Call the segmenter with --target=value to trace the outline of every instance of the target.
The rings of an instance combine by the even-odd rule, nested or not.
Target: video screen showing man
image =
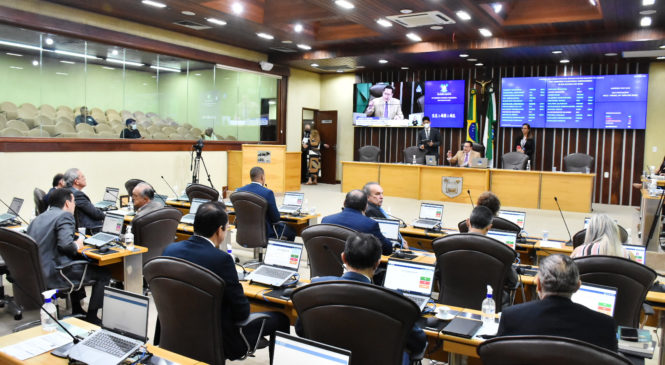
[[[378,117],[384,119],[393,119],[400,120],[404,119],[401,102],[400,100],[393,97],[394,93],[394,88],[387,84],[383,89],[381,96],[371,99],[365,112],[366,116],[371,117]],[[375,85],[374,87],[381,86],[379,85]]]

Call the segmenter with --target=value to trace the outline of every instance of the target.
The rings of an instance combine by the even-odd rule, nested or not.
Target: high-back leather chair
[[[581,245],[584,244],[586,233],[586,229],[584,229],[579,231],[574,234],[572,239],[573,243],[573,247],[576,248]],[[622,243],[626,243],[628,240],[628,234],[626,230],[621,226],[617,224],[619,232],[619,237]]]
[[[258,257],[260,249],[267,247],[268,239],[268,235],[266,223],[266,214],[268,206],[266,199],[254,193],[241,191],[237,191],[229,196],[235,212],[236,237],[236,241],[240,246],[255,249],[255,257]]]
[[[140,179],[130,179],[126,181],[124,185],[129,196],[131,197],[132,195],[133,189],[140,183],[146,182]]]
[[[413,157],[415,154],[416,158],[416,164],[425,164],[425,152],[419,149],[418,146],[412,146],[405,148],[403,151],[403,162],[405,163],[409,163],[409,164],[413,163]]]
[[[500,217],[494,217],[493,220],[491,229],[503,230],[518,233],[522,232],[521,231],[520,227],[516,224],[510,221]],[[458,230],[462,233],[466,233],[470,230],[467,225],[466,220],[464,220],[458,223]]]
[[[340,255],[344,250],[346,241],[349,236],[355,233],[355,231],[346,227],[333,224],[318,224],[306,228],[301,233],[307,253],[308,261],[310,265],[310,277],[327,276],[340,276],[344,273]]]
[[[484,365],[509,365],[524,364],[557,365],[561,364],[572,365],[602,364],[607,365],[631,365],[630,360],[618,353],[589,343],[569,338],[550,336],[508,336],[493,338],[482,343],[477,347],[477,352]]]
[[[219,193],[217,190],[202,184],[190,184],[186,189],[186,194],[190,202],[195,198],[205,199],[213,201],[217,201],[219,198]]]
[[[132,232],[134,235],[134,240],[135,244],[149,248],[147,253],[143,253],[142,258],[144,264],[152,258],[161,255],[166,246],[174,242],[176,233],[182,214],[179,209],[168,207],[149,212],[137,218],[132,221]]]
[[[618,288],[614,313],[614,318],[618,326],[638,327],[640,318],[640,312],[647,293],[657,275],[655,271],[645,265],[620,257],[597,255],[575,258],[574,260],[578,267],[581,281]]]
[[[523,153],[517,152],[508,152],[510,153],[503,154],[501,158],[502,160],[502,169],[522,170],[526,170],[527,163],[529,156]]]
[[[574,153],[568,155],[564,157],[564,172],[580,172],[585,173],[587,168],[588,168],[591,173],[593,170],[594,157],[587,154],[579,153]]]
[[[485,151],[486,149],[484,145],[479,143],[473,143],[472,148],[472,150],[480,153],[481,158],[484,158],[485,156]]]
[[[44,200],[45,192],[39,188],[35,188],[33,191],[33,196],[35,207],[35,216],[37,216],[42,213],[48,208],[48,204]]]
[[[432,243],[436,258],[436,263],[439,274],[439,303],[480,310],[482,302],[486,295],[486,286],[491,285],[497,313],[501,311],[501,307],[504,283],[507,276],[517,255],[515,251],[501,242],[486,236],[470,233],[455,234],[438,238]]]
[[[352,351],[351,365],[370,364],[397,365],[402,363],[402,355],[408,335],[421,312],[414,302],[395,292],[375,285],[351,281],[333,281],[310,284],[294,290],[292,297],[293,304],[303,325],[304,337]]]
[[[359,155],[359,161],[364,162],[379,162],[379,158],[380,148],[372,145],[370,145],[366,146],[360,147],[358,151]]]

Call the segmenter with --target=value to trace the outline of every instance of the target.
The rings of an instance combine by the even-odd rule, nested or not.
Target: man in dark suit
[[[537,291],[541,300],[526,303],[513,306],[504,310],[500,320],[497,336],[526,335],[544,335],[566,337],[584,341],[617,352],[616,325],[614,319],[610,316],[594,311],[571,301],[572,294],[577,291],[581,283],[579,279],[579,272],[573,260],[568,256],[557,254],[548,256],[541,261],[536,279]]]
[[[239,359],[246,351],[246,346],[241,338],[238,328],[233,323],[247,319],[250,312],[250,306],[238,278],[233,258],[219,247],[226,237],[228,225],[228,217],[225,211],[225,206],[219,202],[208,202],[200,206],[196,213],[194,221],[194,235],[187,240],[173,243],[166,247],[163,253],[164,256],[178,257],[209,269],[219,276],[225,283],[224,297],[221,309],[223,340],[223,347],[227,358],[231,360]],[[265,312],[271,317],[266,321],[263,334],[271,336],[270,353],[272,358],[275,331],[290,332],[289,320],[284,314],[277,312]],[[251,345],[256,342],[260,328],[260,321],[242,329]]]
[[[383,199],[383,189],[378,183],[374,182],[369,182],[364,185],[363,190],[367,197],[368,201],[367,207],[365,211],[365,216],[372,218],[387,219],[395,219],[387,213],[382,207]],[[399,238],[402,243],[402,248],[407,249],[409,248],[408,244],[399,233]]]
[[[27,234],[33,238],[37,243],[43,271],[48,288],[68,287],[69,285],[54,267],[64,265],[81,258],[78,254],[78,249],[83,248],[83,237],[76,238],[75,220],[73,215],[76,205],[72,192],[65,188],[60,188],[51,192],[49,209],[35,218],[27,228]],[[91,299],[88,307],[87,320],[93,323],[100,324],[97,315],[98,309],[102,307],[104,287],[110,282],[110,274],[106,269],[95,266],[88,265],[85,281],[94,280]],[[84,314],[80,301],[86,296],[85,291],[82,287],[80,290],[72,292],[72,309],[74,314]],[[75,265],[65,273],[69,279],[78,284],[83,273],[83,265]]]
[[[372,219],[365,216],[364,212],[367,206],[367,196],[362,190],[351,190],[346,196],[344,203],[344,208],[341,212],[324,217],[321,222],[329,224],[336,224],[347,227],[359,232],[368,233],[377,237],[382,242],[382,251],[384,255],[390,255],[393,250],[391,242],[382,235],[378,223]]]
[[[56,189],[66,187],[66,185],[64,181],[64,176],[62,173],[58,173],[53,177],[52,184],[52,188],[47,192],[43,198],[43,201],[48,207],[49,203],[49,198],[51,193]]]
[[[350,236],[345,243],[345,248],[341,255],[341,258],[346,268],[346,272],[341,277],[331,276],[312,278],[311,283],[330,281],[343,280],[356,281],[371,284],[375,272],[381,261],[381,244],[375,236],[363,233],[358,233]],[[423,330],[419,327],[414,325],[410,332],[406,342],[406,351],[404,355],[404,364],[409,364],[409,354],[421,354],[426,345],[426,336]],[[303,330],[299,320],[296,324],[296,331],[301,337],[303,334]]]
[[[65,184],[73,192],[76,203],[76,210],[75,215],[78,222],[78,227],[83,227],[88,229],[101,228],[105,215],[103,211],[95,207],[88,196],[81,190],[87,186],[87,181],[85,176],[78,168],[71,168],[66,171],[64,175]]]
[[[425,155],[432,155],[437,156],[437,160],[439,155],[438,151],[440,144],[441,139],[439,131],[435,129],[430,129],[430,121],[429,117],[425,116],[422,119],[424,129],[418,132],[418,141],[417,143],[420,150],[425,152]]]
[[[295,239],[295,232],[288,226],[284,223],[280,221],[280,216],[273,191],[265,187],[265,175],[264,170],[260,167],[256,166],[250,169],[250,175],[251,183],[237,189],[239,191],[251,192],[264,198],[268,202],[268,207],[265,218],[267,227],[268,237],[273,238],[277,238],[275,231],[276,229],[278,235],[287,240],[292,241]]]

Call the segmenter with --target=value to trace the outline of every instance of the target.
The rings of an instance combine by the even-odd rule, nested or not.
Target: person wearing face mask
[[[121,131],[120,138],[131,139],[138,139],[142,138],[141,134],[137,128],[136,120],[130,118],[126,120],[126,128]]]
[[[421,151],[425,152],[425,155],[434,155],[438,158],[439,153],[438,152],[439,147],[441,138],[438,130],[430,128],[431,123],[429,117],[425,116],[422,119],[423,126],[423,130],[419,131],[418,136],[418,146]]]

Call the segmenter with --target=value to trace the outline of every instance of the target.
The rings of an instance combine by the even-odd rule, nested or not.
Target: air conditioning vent
[[[325,71],[335,71],[340,70],[347,71],[354,70],[354,67],[351,67],[347,65],[333,66],[327,66],[321,65],[315,68]]]
[[[201,30],[210,29],[213,27],[206,25],[200,24],[195,22],[183,20],[184,21],[179,21],[172,23],[174,24],[196,30]]]
[[[411,28],[438,25],[446,25],[456,23],[453,19],[444,14],[439,11],[431,11],[429,12],[403,14],[392,16],[387,16],[386,18],[407,28]]]
[[[296,53],[297,51],[297,50],[289,48],[283,47],[271,47],[268,49],[284,53]]]

